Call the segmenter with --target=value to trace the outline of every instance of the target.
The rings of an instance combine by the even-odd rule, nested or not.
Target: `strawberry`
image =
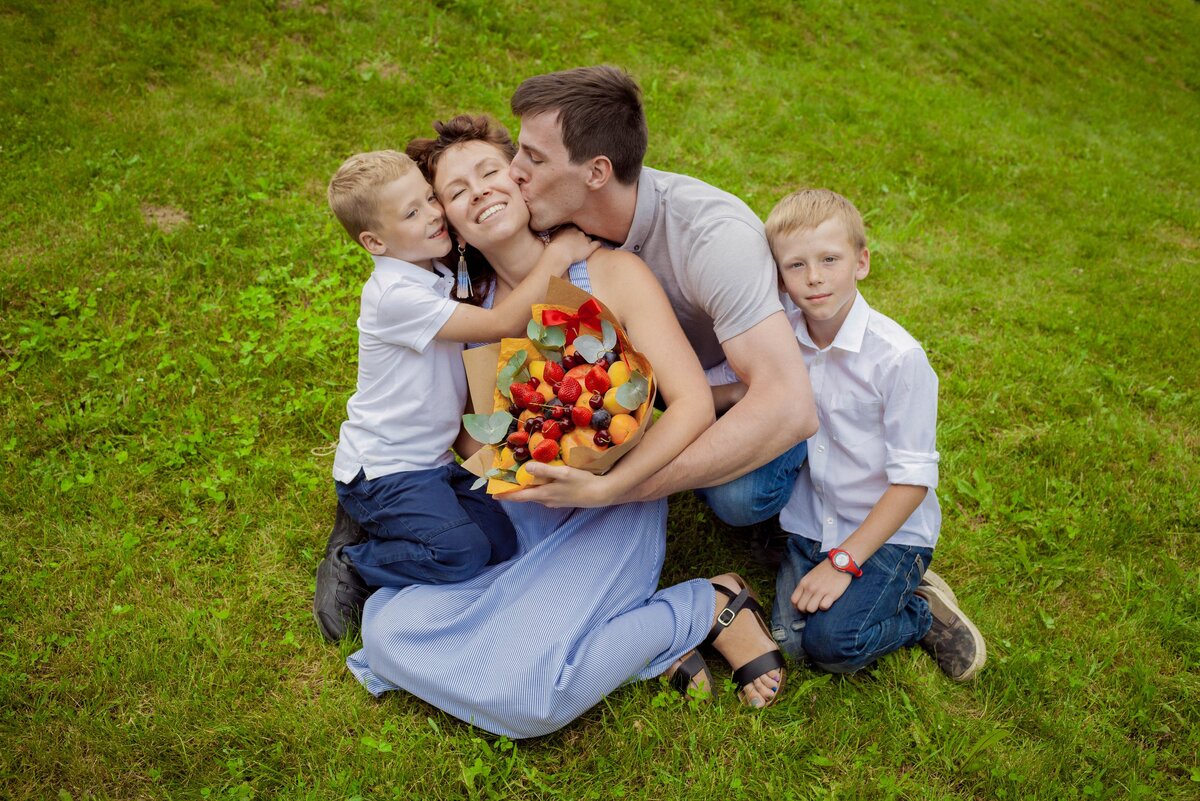
[[[581,428],[589,426],[592,418],[593,413],[590,407],[586,406],[573,406],[571,413],[571,418],[575,425]]]
[[[520,409],[525,409],[531,406],[535,408],[540,405],[543,399],[540,393],[528,384],[518,382],[510,385],[510,395],[514,404]]]
[[[584,381],[586,387],[593,392],[606,393],[611,387],[611,380],[605,368],[599,365],[595,365],[588,373]]]
[[[523,430],[519,430],[509,434],[507,437],[507,444],[514,449],[525,446],[529,443],[529,433]]]
[[[557,458],[559,451],[559,445],[555,440],[549,439],[543,439],[531,452],[532,458],[538,461],[545,463],[549,462]]]
[[[547,439],[552,440],[559,440],[563,434],[562,425],[559,421],[550,420],[543,424],[541,431],[542,435]]]
[[[565,374],[564,369],[562,365],[552,361],[547,361],[543,371],[543,380],[548,381],[553,383],[562,381]]]
[[[560,384],[557,393],[558,398],[565,404],[569,405],[574,403],[582,393],[582,388],[578,381],[572,378],[564,378]]]

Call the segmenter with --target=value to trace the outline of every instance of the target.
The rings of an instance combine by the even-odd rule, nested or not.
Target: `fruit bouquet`
[[[531,461],[571,466],[601,475],[636,444],[650,423],[655,389],[649,361],[633,348],[609,311],[596,299],[562,279],[552,279],[544,302],[533,306],[525,338],[502,339],[498,344],[463,352],[473,404],[478,413],[463,416],[466,432],[486,446],[463,465],[486,482],[489,495],[541,483],[524,468]]]

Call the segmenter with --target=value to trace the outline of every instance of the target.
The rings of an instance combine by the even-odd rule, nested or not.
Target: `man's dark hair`
[[[511,99],[511,111],[519,117],[557,111],[564,144],[573,163],[580,163],[599,155],[606,156],[612,163],[616,180],[627,185],[637,181],[649,140],[639,86],[624,70],[607,65],[580,68],[530,77],[521,83]]]

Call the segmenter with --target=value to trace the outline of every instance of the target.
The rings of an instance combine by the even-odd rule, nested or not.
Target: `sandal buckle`
[[[726,606],[718,616],[716,622],[723,628],[727,627],[732,624],[732,623],[736,617],[736,612]]]

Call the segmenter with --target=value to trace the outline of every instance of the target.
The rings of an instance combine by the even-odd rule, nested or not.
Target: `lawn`
[[[408,2],[3,1],[0,5],[0,553],[0,796],[12,798],[204,798],[1191,799],[1200,794],[1200,302],[1200,5],[1194,2],[718,3]],[[399,146],[456,111],[488,110],[515,129],[507,99],[524,76],[589,63],[619,63],[643,84],[651,132],[649,165],[694,175],[738,194],[763,216],[783,193],[802,185],[829,186],[854,199],[867,216],[873,268],[863,294],[922,341],[941,380],[939,440],[944,524],[935,564],[989,640],[989,664],[973,685],[949,683],[920,649],[892,655],[861,676],[834,678],[797,666],[783,701],[763,713],[743,710],[725,689],[708,705],[687,704],[655,682],[622,688],[561,733],[525,743],[492,737],[401,693],[374,701],[343,667],[355,644],[325,645],[309,616],[314,572],[332,520],[331,450],[355,377],[357,296],[370,264],[337,227],[323,200],[328,176],[353,151]],[[772,577],[749,564],[748,548],[690,497],[673,498],[665,583],[739,567],[765,590]]]

